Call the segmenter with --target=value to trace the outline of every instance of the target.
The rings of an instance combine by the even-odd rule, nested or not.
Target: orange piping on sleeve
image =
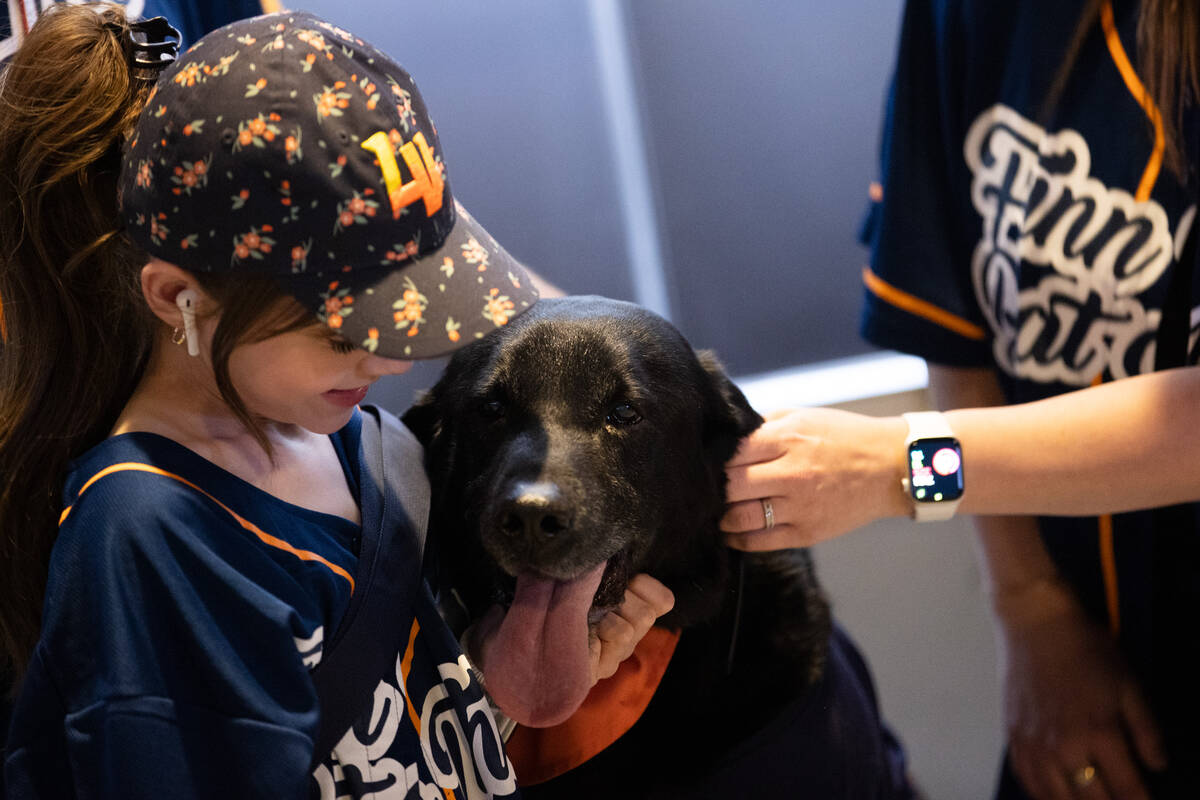
[[[147,464],[136,462],[123,462],[104,468],[88,479],[78,493],[75,501],[97,481],[108,475],[123,471],[141,471],[170,478],[185,485],[206,497],[233,517],[243,528],[252,533],[266,544],[291,554],[302,560],[320,563],[349,582],[352,594],[355,587],[354,579],[347,570],[315,553],[297,548],[285,541],[264,531],[235,512],[216,498],[193,483],[178,475]],[[64,523],[73,509],[73,505],[65,508],[60,516],[59,525]]]
[[[1129,91],[1145,112],[1154,129],[1154,143],[1151,155],[1144,170],[1134,197],[1139,202],[1147,201],[1161,171],[1165,140],[1161,114],[1136,72],[1121,41],[1116,27],[1111,0],[1106,0],[1101,7],[1101,22],[1107,47],[1111,57]],[[1110,631],[1116,636],[1120,631],[1120,617],[1118,583],[1112,516],[1106,515],[1099,518],[1099,543],[1101,563],[1105,589]],[[1097,384],[1102,383],[1102,375],[1092,383]]]
[[[873,273],[869,267],[864,267],[862,273],[863,281],[868,290],[890,304],[954,332],[966,338],[974,340],[984,340],[985,331],[979,326],[895,287],[886,282]]]
[[[1143,173],[1135,194],[1135,200],[1142,203],[1148,200],[1161,169],[1165,140],[1160,111],[1146,90],[1131,62],[1121,42],[1116,27],[1111,0],[1106,0],[1101,7],[1101,21],[1108,50],[1129,91],[1142,108],[1153,125],[1155,138],[1152,153]]]

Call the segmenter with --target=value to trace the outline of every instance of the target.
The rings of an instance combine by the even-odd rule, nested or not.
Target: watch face
[[[909,480],[911,496],[918,502],[940,502],[958,500],[963,493],[962,457],[959,442],[951,437],[920,438],[909,445]]]

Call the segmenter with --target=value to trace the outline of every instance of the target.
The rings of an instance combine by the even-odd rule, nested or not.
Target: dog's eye
[[[505,412],[505,406],[500,400],[492,399],[480,403],[479,407],[479,411],[482,417],[489,420],[496,420],[503,416]]]
[[[636,408],[628,403],[619,403],[610,410],[606,418],[607,423],[614,426],[627,426],[635,424],[642,419]]]

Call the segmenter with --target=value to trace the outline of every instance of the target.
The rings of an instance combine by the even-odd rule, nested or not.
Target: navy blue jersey
[[[5,773],[10,797],[364,797],[505,797],[515,794],[515,783],[484,696],[425,587],[415,593],[413,607],[395,609],[402,646],[356,721],[310,775],[320,708],[309,671],[319,663],[353,592],[360,527],[345,519],[282,502],[164,437],[134,432],[108,439],[74,463],[64,491],[64,516],[51,561],[42,633],[13,715]],[[361,421],[357,413],[348,427],[332,437],[350,486],[357,488]]]
[[[1185,120],[1183,145],[1194,171],[1186,181],[1166,168],[1152,108],[1136,72],[1136,3],[1108,3],[1084,43],[1057,103],[1045,102],[1085,3],[909,0],[906,8],[883,134],[880,179],[862,234],[871,251],[861,331],[873,344],[922,356],[935,364],[996,368],[1009,402],[1032,400],[1154,370],[1160,327],[1171,283],[1186,269],[1192,291],[1172,294],[1192,321],[1173,334],[1192,351],[1197,337],[1196,260],[1179,263],[1198,198],[1194,167],[1200,160],[1194,107]],[[1200,710],[1194,681],[1173,665],[1195,662],[1190,631],[1199,608],[1196,506],[1177,508],[1167,526],[1160,511],[1117,515],[1110,522],[1093,518],[1043,518],[1040,529],[1053,559],[1093,616],[1119,634],[1121,646],[1150,696],[1170,741],[1197,743],[1191,720]]]

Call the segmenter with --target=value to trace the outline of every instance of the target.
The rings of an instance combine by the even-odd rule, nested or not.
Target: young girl
[[[479,685],[422,581],[373,638],[396,644],[328,752],[314,752],[317,731],[334,709],[321,706],[311,673],[334,648],[340,624],[356,615],[369,568],[366,499],[379,491],[363,441],[374,418],[356,408],[375,379],[405,371],[411,359],[443,355],[524,311],[536,298],[529,275],[454,201],[437,136],[416,86],[401,67],[363,41],[310,15],[282,13],[236,23],[204,37],[151,83],[166,50],[151,24],[132,31],[119,8],[62,6],[40,19],[3,78],[0,172],[9,185],[0,202],[0,278],[5,340],[0,366],[0,632],[19,686],[4,762],[8,796],[337,797],[508,797],[517,785]],[[597,675],[609,673],[671,601],[660,585],[619,612],[626,625],[595,649]]]

